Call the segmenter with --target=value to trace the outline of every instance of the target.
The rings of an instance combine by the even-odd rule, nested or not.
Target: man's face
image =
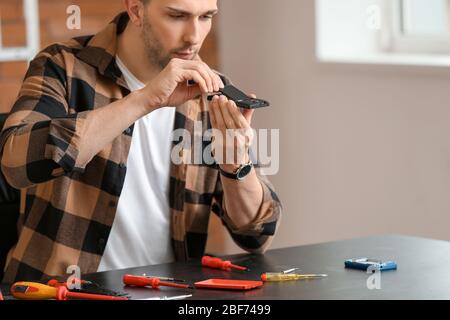
[[[189,60],[195,59],[203,43],[211,28],[212,22],[212,18],[217,12],[217,0],[151,0],[149,4],[145,7],[144,18],[142,30],[142,36],[146,52],[151,64],[162,69],[167,65],[172,58],[177,58]]]

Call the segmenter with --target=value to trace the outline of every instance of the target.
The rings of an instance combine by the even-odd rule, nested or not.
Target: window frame
[[[408,35],[403,32],[403,0],[384,0],[386,9],[384,13],[385,23],[382,32],[384,32],[389,40],[381,49],[386,52],[397,53],[420,54],[450,54],[450,37],[446,36],[430,36]]]
[[[26,25],[26,47],[3,47],[2,43],[1,26],[0,22],[0,62],[19,61],[30,61],[38,53],[40,46],[40,24],[39,13],[38,0],[22,0],[23,4],[23,13]],[[1,22],[1,15],[0,20]]]

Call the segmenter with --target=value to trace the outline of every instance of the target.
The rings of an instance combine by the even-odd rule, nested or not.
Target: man
[[[234,102],[215,97],[208,105],[204,94],[218,91],[228,81],[213,71],[199,58],[198,53],[211,27],[212,18],[217,12],[217,0],[124,0],[127,12],[121,14],[98,35],[77,38],[65,43],[53,45],[39,53],[31,63],[20,92],[0,138],[2,171],[11,185],[22,190],[21,217],[19,223],[20,234],[18,244],[11,250],[5,272],[4,282],[42,278],[64,274],[68,265],[78,265],[84,273],[184,260],[201,257],[205,249],[209,216],[213,212],[220,217],[236,243],[249,252],[263,253],[271,242],[280,214],[280,204],[268,181],[257,173],[248,160],[248,142],[241,142],[235,149],[245,148],[244,158],[233,163],[195,164],[171,162],[171,134],[174,129],[186,129],[192,132],[194,121],[202,121],[204,126],[223,133],[227,129],[250,129],[252,111],[240,113]],[[248,172],[242,180],[235,179],[239,170]],[[187,85],[191,79],[196,84]]]

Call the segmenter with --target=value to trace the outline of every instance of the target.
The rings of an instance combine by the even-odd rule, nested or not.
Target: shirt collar
[[[117,41],[118,37],[125,29],[129,21],[129,17],[127,12],[121,12],[102,30],[91,38],[87,44],[77,55],[78,58],[88,64],[96,68],[100,74],[110,78],[118,84],[128,89],[126,82],[123,77],[121,72],[116,63],[115,58],[117,50]]]

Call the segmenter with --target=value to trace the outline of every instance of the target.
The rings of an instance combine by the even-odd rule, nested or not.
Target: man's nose
[[[194,19],[189,22],[189,23],[186,29],[184,37],[184,41],[185,43],[189,43],[191,45],[195,45],[199,43],[200,41],[200,27],[198,19]]]

